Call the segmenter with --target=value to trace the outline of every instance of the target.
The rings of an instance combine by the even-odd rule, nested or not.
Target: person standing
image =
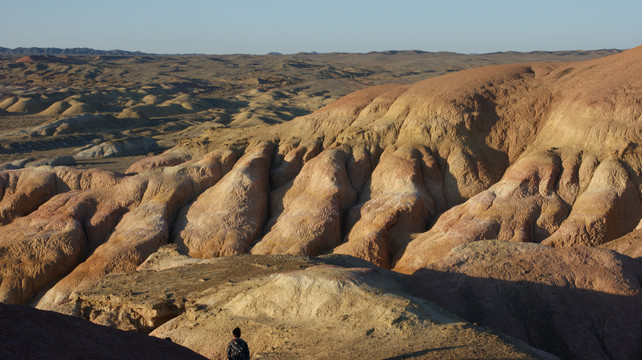
[[[227,360],[250,360],[248,344],[240,338],[241,336],[241,332],[240,328],[236,327],[232,332],[234,338],[229,343],[227,347]]]

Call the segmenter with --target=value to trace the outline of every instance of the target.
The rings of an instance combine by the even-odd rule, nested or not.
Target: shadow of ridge
[[[141,334],[99,325],[83,319],[54,312],[40,310],[20,305],[9,305],[0,303],[0,324],[12,324],[12,326],[0,326],[0,359],[162,359],[203,360],[207,358],[192,350],[167,340]]]
[[[514,281],[470,276],[466,274],[428,269],[421,269],[403,280],[413,295],[436,303],[469,322],[494,329],[521,340],[530,345],[565,359],[608,359],[642,358],[642,316],[642,296],[634,295],[615,294],[576,288],[572,286],[558,286],[522,280]],[[638,284],[635,273],[624,270],[624,279]]]
[[[383,359],[384,360],[397,360],[410,359],[416,357],[425,355],[431,352],[446,350],[463,347],[465,346],[461,345],[459,346],[453,346],[445,347],[430,349],[426,349],[396,356],[391,357]]]

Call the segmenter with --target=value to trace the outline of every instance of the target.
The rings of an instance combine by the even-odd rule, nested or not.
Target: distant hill
[[[148,53],[138,52],[139,51],[134,52],[121,50],[99,50],[88,48],[53,48],[49,47],[45,48],[37,47],[32,47],[26,48],[20,47],[12,49],[8,48],[0,47],[0,55],[122,55],[145,55]]]

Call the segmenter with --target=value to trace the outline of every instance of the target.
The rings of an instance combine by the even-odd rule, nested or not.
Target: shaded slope
[[[136,359],[159,358],[202,359],[206,358],[190,350],[166,340],[118,330],[90,323],[84,320],[52,312],[37,310],[21,306],[0,304],[0,322],[7,325],[0,328],[0,357],[7,359],[41,359],[45,357],[51,359]]]
[[[556,249],[537,244],[494,241],[481,241],[457,247],[444,259],[429,269],[422,269],[413,274],[411,287],[415,295],[434,301],[469,321],[499,330],[566,359],[629,359],[641,357],[642,349],[638,340],[642,330],[642,316],[639,311],[642,305],[641,266],[635,260],[604,249],[584,247]]]

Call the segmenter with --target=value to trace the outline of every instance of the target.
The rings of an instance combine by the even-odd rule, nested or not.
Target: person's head
[[[240,338],[241,334],[241,332],[240,328],[237,327],[233,329],[232,333],[235,338]]]

